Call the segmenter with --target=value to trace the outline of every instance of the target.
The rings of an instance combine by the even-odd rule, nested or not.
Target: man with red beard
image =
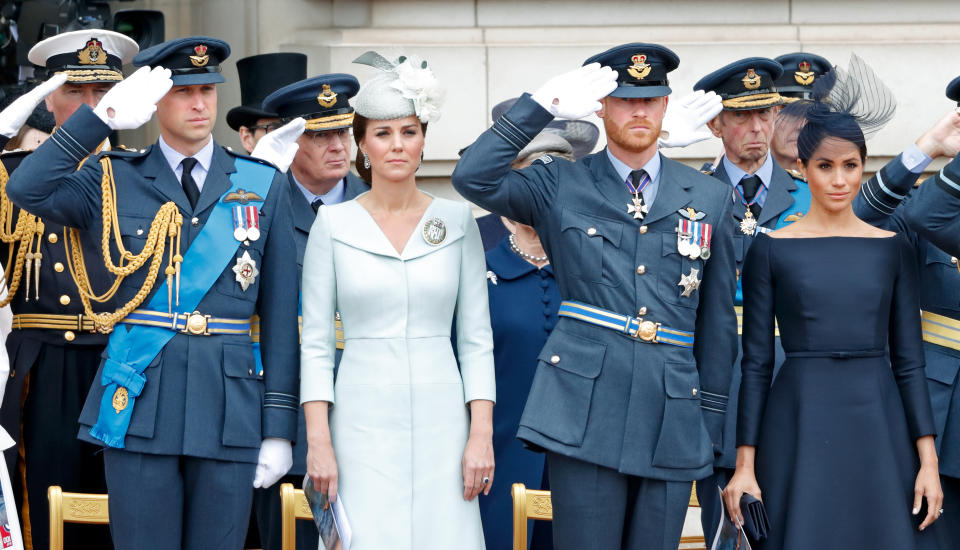
[[[530,447],[546,451],[553,508],[553,535],[555,548],[624,548],[674,550],[678,546],[693,480],[709,476],[722,445],[722,429],[736,343],[734,306],[735,271],[729,186],[659,154],[657,143],[670,91],[667,74],[680,64],[673,51],[655,44],[631,43],[591,56],[580,69],[554,77],[532,95],[525,94],[465,151],[451,179],[459,192],[485,209],[534,227],[551,261],[562,299],[558,322],[542,350],[517,435]],[[603,119],[608,148],[574,162],[546,155],[522,170],[511,170],[510,162],[554,117],[576,119],[595,112]]]

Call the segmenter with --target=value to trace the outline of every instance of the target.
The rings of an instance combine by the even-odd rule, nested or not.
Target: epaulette
[[[710,162],[706,162],[701,165],[700,172],[708,176],[713,176],[716,170],[716,168]]]
[[[708,176],[713,176],[714,174],[714,170],[709,170],[701,169],[700,172],[701,173]]]
[[[805,181],[802,175],[799,171],[794,169],[789,169],[791,170],[787,170],[788,174],[792,176],[793,178],[798,180]]]
[[[18,149],[14,150],[8,151],[1,151],[0,156],[5,159],[11,158],[22,158],[33,152],[32,150]]]
[[[274,168],[277,168],[271,163],[263,159],[257,157],[251,156],[245,153],[241,153],[234,151],[231,147],[222,146],[222,149],[227,153],[235,157],[259,163],[260,164]]]
[[[927,176],[929,177],[922,178],[918,178],[913,187],[918,187],[931,177],[932,176]]]
[[[139,150],[131,148],[112,148],[108,151],[101,151],[97,156],[106,156],[118,158],[134,158],[146,155],[150,149],[139,149]]]

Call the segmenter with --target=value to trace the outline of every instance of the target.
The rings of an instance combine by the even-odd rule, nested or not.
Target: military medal
[[[256,206],[248,205],[235,205],[233,208],[234,238],[239,242],[250,241],[255,241],[260,238],[259,221],[259,211]]]
[[[250,256],[249,251],[245,250],[242,256],[236,260],[236,263],[231,270],[235,273],[235,280],[240,284],[243,291],[246,291],[250,285],[254,283],[256,277],[259,273],[254,259]]]
[[[651,181],[649,175],[644,172],[640,181],[635,187],[632,183],[632,178],[629,176],[625,182],[627,188],[633,195],[631,202],[626,205],[628,214],[633,214],[633,218],[642,221],[644,217],[649,211],[649,206],[644,203],[642,195],[642,191]]]
[[[426,221],[422,229],[422,236],[427,243],[433,245],[438,245],[443,242],[446,236],[446,230],[444,222],[438,218],[432,218]]]
[[[686,275],[682,275],[678,286],[680,286],[684,289],[680,296],[686,297],[690,297],[693,291],[698,289],[701,281],[697,278],[699,270],[691,267],[690,273]]]
[[[116,413],[118,414],[126,408],[128,404],[128,390],[122,386],[118,386],[112,398],[112,405]]]
[[[739,225],[741,232],[746,235],[752,235],[756,232],[757,226],[757,220],[753,216],[752,212],[748,209],[745,212],[744,217],[741,221]]]

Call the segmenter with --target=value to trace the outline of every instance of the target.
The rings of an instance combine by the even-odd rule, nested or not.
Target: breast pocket
[[[606,344],[556,330],[538,356],[538,366],[521,423],[526,426],[565,445],[578,446],[582,444],[589,416],[595,383],[602,369],[606,348]]]
[[[568,261],[572,276],[591,283],[605,284],[611,286],[619,286],[620,280],[613,273],[612,259],[616,256],[615,250],[619,248],[623,226],[621,222],[593,216],[565,208],[561,214],[561,228],[565,247],[576,255]],[[607,265],[603,265],[605,257]]]
[[[255,246],[248,247],[240,245],[231,257],[223,272],[218,279],[214,286],[217,292],[228,297],[251,301],[255,301],[258,296],[262,265],[262,251]],[[291,266],[295,265],[291,260]]]
[[[920,287],[922,298],[921,302],[927,304],[935,304],[953,309],[960,309],[960,295],[956,291],[960,286],[960,274],[956,259],[927,241],[924,251],[924,264],[921,276],[922,283]]]
[[[233,344],[223,343],[224,401],[224,422],[222,434],[222,443],[226,446],[249,447],[259,447],[262,438],[261,422],[264,393],[264,386],[262,376],[255,366],[251,344]]]
[[[680,254],[677,245],[677,235],[673,233],[663,233],[662,238],[662,256],[658,275],[660,299],[672,304],[695,309],[699,302],[699,285],[702,280],[705,262],[701,259],[692,260]],[[680,284],[682,276],[696,281],[687,296],[683,296],[686,287]]]
[[[122,240],[123,245],[126,250],[135,255],[141,253],[147,241],[153,219],[145,216],[123,215],[118,215],[117,219]]]

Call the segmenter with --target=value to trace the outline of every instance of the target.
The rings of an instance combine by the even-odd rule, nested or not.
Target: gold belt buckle
[[[660,323],[655,323],[651,321],[645,321],[641,318],[635,318],[640,323],[637,329],[630,332],[630,336],[637,338],[645,342],[652,343],[657,343],[656,338],[660,325]]]
[[[208,323],[210,315],[202,315],[199,311],[195,311],[191,314],[184,313],[185,321],[184,326],[181,332],[192,335],[200,335],[209,336]]]

